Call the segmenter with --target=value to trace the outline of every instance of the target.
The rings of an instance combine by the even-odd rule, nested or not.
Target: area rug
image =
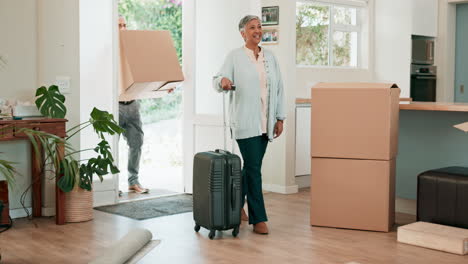
[[[193,208],[192,195],[186,194],[178,194],[180,195],[175,195],[163,197],[159,197],[151,199],[117,204],[115,205],[103,206],[94,208],[94,209],[105,212],[119,215],[139,220],[143,220],[153,218],[183,213],[188,212],[192,212]]]

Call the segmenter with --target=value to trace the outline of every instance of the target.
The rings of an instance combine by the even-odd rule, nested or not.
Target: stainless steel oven
[[[421,65],[411,64],[411,79],[410,96],[413,101],[419,101],[436,102],[436,66],[428,65]]]

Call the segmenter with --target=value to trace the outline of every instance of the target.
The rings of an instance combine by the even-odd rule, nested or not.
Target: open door
[[[183,69],[185,78],[184,87],[184,131],[183,140],[185,193],[192,193],[192,179],[193,157],[195,153],[223,147],[223,142],[222,101],[223,97],[212,88],[212,77],[217,73],[229,51],[240,46],[244,43],[238,30],[239,19],[248,14],[258,15],[260,11],[260,1],[240,0],[236,1],[202,0],[196,1],[184,1],[183,8]],[[227,148],[231,149],[231,140],[228,140]]]

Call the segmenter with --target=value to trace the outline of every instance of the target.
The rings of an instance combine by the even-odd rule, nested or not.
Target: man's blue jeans
[[[128,159],[128,182],[129,186],[140,184],[138,179],[139,175],[139,167],[142,149],[144,134],[142,128],[142,124],[139,109],[139,105],[138,101],[134,101],[129,104],[125,104],[119,103],[119,124],[124,130],[123,135],[127,142],[129,148]]]

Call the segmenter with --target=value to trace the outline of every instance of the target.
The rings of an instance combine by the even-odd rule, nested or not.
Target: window
[[[308,66],[345,67],[360,67],[360,49],[362,40],[361,37],[361,13],[363,8],[359,6],[346,5],[340,4],[347,1],[332,1],[341,3],[337,4],[324,2],[298,1],[296,5],[296,64]]]

